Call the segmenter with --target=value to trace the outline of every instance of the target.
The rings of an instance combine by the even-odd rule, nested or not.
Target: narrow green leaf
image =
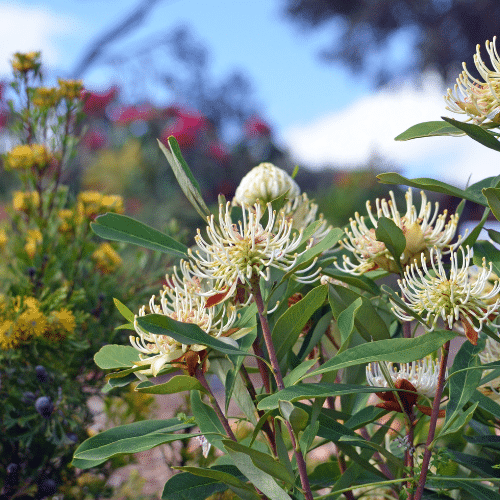
[[[274,327],[272,333],[272,338],[276,351],[276,355],[279,361],[283,359],[294,346],[303,328],[314,312],[322,306],[327,294],[327,285],[320,285],[312,290],[297,303],[288,308],[283,315],[279,318]]]
[[[487,434],[489,435],[469,436],[464,433],[463,438],[470,443],[477,445],[481,445],[495,450],[500,450],[500,436]]]
[[[491,488],[479,483],[472,482],[465,480],[461,481],[461,478],[445,478],[433,477],[429,480],[435,482],[436,487],[459,488],[469,493],[474,500],[500,500],[500,495],[497,489]],[[445,485],[440,481],[446,480]]]
[[[473,455],[463,453],[453,449],[447,448],[447,453],[449,453],[456,462],[463,466],[484,477],[493,477],[500,478],[500,469],[494,468],[495,462]]]
[[[138,386],[136,390],[141,393],[154,394],[172,394],[186,391],[197,390],[204,393],[208,392],[196,378],[186,375],[178,375],[173,377],[165,383],[157,384],[147,387],[142,387]]]
[[[474,229],[470,233],[460,246],[464,247],[468,246],[472,247],[477,240],[488,218],[490,212],[490,208],[486,207],[483,212],[483,215],[481,219]]]
[[[180,422],[177,418],[165,420],[147,420],[124,425],[107,430],[84,441],[75,451],[74,458],[80,460],[84,460],[92,462],[92,467],[102,463],[113,456],[118,454],[133,453],[148,450],[161,444],[182,439],[186,439],[199,435],[197,434],[173,434],[173,432],[191,427],[193,425]]]
[[[488,236],[490,237],[492,241],[498,244],[500,244],[500,232],[497,231],[492,229],[488,229],[487,232],[488,232]]]
[[[344,442],[349,444],[353,446],[358,446],[364,448],[372,449],[376,451],[385,457],[393,466],[397,467],[402,468],[404,464],[401,460],[388,451],[385,447],[378,444],[374,442],[365,440],[361,436],[355,435],[357,436],[343,436],[340,438],[340,442]]]
[[[343,351],[347,349],[349,345],[349,340],[354,330],[355,322],[355,318],[362,305],[362,301],[361,296],[351,304],[339,314],[337,321],[337,325],[339,329],[341,336],[341,348],[339,352]]]
[[[435,351],[447,341],[455,337],[457,333],[444,330],[438,330],[412,339],[388,339],[359,345],[351,348],[337,355],[329,360],[316,370],[310,373],[306,376],[315,376],[326,372],[343,368],[367,363],[375,361],[385,361],[397,363],[405,363],[420,359]]]
[[[91,227],[94,233],[103,238],[111,240],[134,244],[146,248],[157,251],[174,255],[178,257],[187,257],[187,247],[159,231],[129,217],[111,212],[96,218],[95,222],[91,223]]]
[[[182,156],[179,145],[174,137],[170,136],[168,139],[168,143],[170,150],[165,147],[165,145],[158,140],[159,146],[167,159],[182,190],[192,205],[204,220],[211,214],[202,197],[200,187]]]
[[[476,193],[475,190],[462,190],[446,183],[429,178],[421,178],[409,179],[395,172],[378,174],[377,177],[381,183],[390,184],[395,184],[404,185],[421,189],[445,194],[469,200],[484,206],[487,206],[487,200],[482,193]]]
[[[397,141],[404,141],[418,138],[438,136],[458,136],[463,135],[462,131],[454,126],[444,121],[430,121],[417,124],[412,126],[404,132],[399,135],[394,139]]]
[[[226,449],[228,449],[248,455],[251,459],[254,465],[266,473],[277,479],[285,482],[290,486],[294,485],[295,477],[290,474],[286,467],[270,455],[248,447],[230,440],[224,440],[223,443]]]
[[[271,499],[276,500],[291,500],[290,496],[281,488],[272,476],[266,473],[259,468],[255,466],[250,456],[244,453],[234,450],[230,448],[226,448],[233,462],[243,474],[247,477],[249,481],[265,495]]]
[[[258,405],[258,409],[263,410],[268,410],[278,408],[280,399],[282,401],[294,402],[307,399],[318,398],[333,396],[338,396],[346,394],[365,393],[382,392],[387,391],[387,388],[377,388],[369,386],[363,386],[344,384],[310,383],[312,384],[299,384],[287,387],[284,389],[266,397],[261,400]]]
[[[127,346],[110,344],[102,347],[94,356],[95,363],[102,369],[130,368],[138,361],[140,361],[139,352],[131,346]]]
[[[189,472],[181,472],[174,475],[166,482],[162,495],[162,500],[204,500],[215,493],[224,491],[228,489],[228,484],[220,480],[222,477],[227,480],[227,476],[215,476],[211,477],[196,475]],[[246,481],[245,477],[235,466],[227,465],[220,465],[209,468],[212,470],[233,476],[240,481]]]
[[[326,275],[345,283],[353,287],[358,288],[371,294],[376,296],[380,294],[380,288],[373,280],[362,275],[356,276],[340,271],[335,268],[325,268],[322,270],[322,274]]]
[[[173,485],[175,488],[172,492],[172,482],[167,490],[167,486],[170,481],[165,485],[162,500],[194,500],[193,496],[186,496],[186,493],[201,493],[196,486],[200,486],[203,492],[203,485],[208,486],[212,486],[217,483],[226,485],[235,491],[243,500],[260,500],[260,497],[247,485],[240,479],[245,477],[240,473],[236,473],[232,466],[225,466],[225,469],[221,469],[222,466],[212,468],[190,467],[187,466],[183,467],[175,467],[176,469],[181,470],[192,476],[184,478]],[[180,488],[186,481],[188,488],[185,493],[180,492]],[[193,476],[198,476],[207,480],[207,481],[194,480],[189,482]],[[193,490],[190,489],[194,486]]]
[[[475,403],[465,411],[454,414],[448,422],[442,429],[437,436],[434,441],[435,442],[440,439],[447,435],[457,432],[465,426],[471,420],[476,409],[479,403]]]
[[[496,219],[500,221],[500,188],[485,188],[482,192],[486,198],[489,206]]]
[[[149,315],[138,317],[137,322],[141,328],[151,333],[158,335],[167,335],[186,345],[198,344],[207,346],[223,353],[228,354],[248,356],[253,354],[239,349],[228,342],[212,337],[202,330],[198,325],[191,323],[185,323],[174,320],[167,316],[159,314],[149,314]]]
[[[345,422],[345,426],[351,429],[355,430],[377,420],[385,413],[384,409],[373,406],[366,406],[359,411],[353,415]]]
[[[317,363],[317,359],[312,359],[310,360],[305,360],[294,369],[285,376],[284,379],[285,386],[289,386],[293,385],[313,367]]]
[[[500,420],[500,405],[494,401],[477,390],[476,390],[470,398],[471,402],[478,402],[479,407],[492,415],[495,419]]]
[[[498,140],[491,133],[477,125],[465,123],[451,118],[445,117],[441,118],[451,125],[461,130],[470,137],[474,140],[478,142],[487,147],[496,151],[500,151],[500,144]]]
[[[133,323],[134,321],[135,316],[133,312],[119,300],[115,298],[113,298],[114,303],[116,307],[118,310],[122,315],[129,323]]]
[[[445,426],[455,418],[458,413],[461,413],[464,405],[469,402],[470,398],[475,391],[481,379],[482,374],[480,370],[465,370],[449,378],[449,387],[450,399],[446,407],[446,413]],[[482,350],[481,346],[474,346],[469,342],[464,342],[456,356],[450,371],[450,375],[456,371],[481,365],[478,358],[478,353]]]
[[[324,314],[316,324],[313,329],[309,330],[309,331],[305,337],[299,352],[297,356],[300,361],[303,361],[313,350],[324,336],[325,333],[330,326],[333,316],[330,310],[325,314]]]
[[[380,217],[377,223],[377,227],[375,231],[376,240],[383,242],[393,257],[395,262],[399,269],[401,269],[401,263],[400,258],[406,247],[406,239],[401,229],[390,219],[386,217]]]
[[[221,450],[224,451],[222,440],[226,433],[223,426],[214,410],[203,402],[198,391],[191,391],[190,394],[191,409],[196,422],[201,432],[212,445]]]

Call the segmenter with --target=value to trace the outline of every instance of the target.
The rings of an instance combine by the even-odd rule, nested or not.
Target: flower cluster
[[[468,246],[466,251],[460,246],[460,252],[452,252],[450,256],[450,269],[448,274],[443,264],[442,253],[436,248],[430,250],[430,268],[423,255],[421,259],[421,269],[416,262],[407,267],[403,279],[398,281],[403,297],[409,308],[422,317],[425,328],[429,331],[435,329],[439,319],[443,320],[447,328],[451,329],[456,322],[461,322],[467,337],[472,344],[476,345],[479,333],[483,324],[487,323],[496,328],[500,327],[491,321],[497,316],[500,305],[500,300],[497,296],[500,290],[500,284],[497,280],[493,286],[489,286],[489,278],[492,271],[491,262],[488,267],[484,259],[478,272],[472,280],[469,270],[471,252]],[[415,319],[405,311],[399,304],[392,302],[395,315],[404,321],[411,321]]]
[[[465,114],[476,124],[481,124],[487,122],[491,122],[495,124],[500,123],[500,118],[499,114],[500,108],[500,58],[496,48],[496,37],[494,37],[492,43],[486,40],[486,49],[490,58],[493,70],[489,69],[482,59],[480,52],[480,46],[478,43],[474,57],[474,63],[480,75],[484,80],[483,82],[473,77],[467,69],[465,62],[463,64],[463,71],[459,76],[453,90],[449,88],[445,100],[447,104],[446,109],[456,113]]]
[[[350,218],[350,228],[344,229],[347,236],[341,244],[352,253],[357,262],[351,262],[350,258],[344,255],[343,267],[337,266],[341,270],[353,274],[360,274],[380,268],[389,272],[398,273],[399,267],[383,242],[377,240],[376,235],[378,221],[382,216],[391,219],[402,231],[406,240],[406,246],[400,258],[402,266],[421,259],[428,260],[430,248],[437,247],[441,252],[446,253],[457,246],[460,241],[452,245],[451,242],[456,233],[459,215],[455,214],[448,219],[447,209],[438,215],[439,205],[436,201],[433,213],[431,203],[426,200],[425,192],[421,191],[421,206],[419,211],[413,204],[412,192],[410,188],[406,194],[406,214],[401,215],[397,208],[393,192],[390,192],[390,200],[382,199],[376,199],[376,213],[372,212],[371,204],[368,200],[366,204],[368,217],[373,227],[369,228],[365,221],[365,217],[356,212],[355,219]]]
[[[24,74],[30,71],[38,71],[41,65],[41,52],[32,51],[28,53],[22,53],[18,52],[14,54],[13,59],[11,63],[13,69],[15,73],[19,73]]]
[[[56,310],[51,312],[48,317],[41,311],[41,305],[39,301],[33,297],[22,297],[18,296],[9,300],[3,298],[0,302],[0,348],[3,350],[17,348],[37,338],[42,338],[53,341],[58,341],[62,340],[70,333],[74,331],[76,324],[74,316],[70,310],[66,309]]]
[[[77,210],[80,216],[89,218],[93,218],[100,214],[108,212],[112,212],[120,214],[124,212],[123,199],[120,195],[104,195],[97,191],[83,191],[78,194],[77,203]]]
[[[120,256],[108,242],[104,242],[93,252],[92,257],[95,263],[96,269],[100,271],[103,274],[108,274],[113,272],[121,265],[122,261]]]
[[[9,170],[26,170],[31,168],[35,168],[41,171],[49,165],[51,161],[51,155],[45,146],[40,144],[33,144],[31,145],[18,145],[8,152],[5,159],[5,167]]]

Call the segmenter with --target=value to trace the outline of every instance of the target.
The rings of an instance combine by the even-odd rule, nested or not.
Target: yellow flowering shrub
[[[59,87],[58,91],[60,96],[67,99],[71,100],[79,98],[83,89],[83,84],[81,80],[72,80],[58,79]]]
[[[50,164],[51,156],[46,147],[40,144],[34,144],[30,145],[18,145],[11,149],[7,154],[5,164],[6,168],[12,170],[26,170],[32,168],[37,168],[38,170],[42,170]]]
[[[30,212],[40,206],[40,194],[36,191],[15,191],[13,194],[13,201],[12,205],[14,210],[20,212]]]
[[[95,262],[96,267],[101,273],[106,274],[110,273],[116,270],[119,265],[121,265],[122,261],[121,257],[119,255],[108,242],[104,242],[94,252],[92,255],[92,258]]]
[[[40,67],[41,63],[40,59],[41,57],[41,52],[37,51],[31,51],[33,52],[24,53],[18,52],[14,54],[13,59],[11,64],[13,69],[14,73],[25,73],[29,71],[38,71]]]

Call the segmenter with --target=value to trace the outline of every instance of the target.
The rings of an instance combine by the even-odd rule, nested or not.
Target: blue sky
[[[294,159],[319,167],[331,161],[339,162],[350,168],[365,162],[374,154],[382,154],[390,164],[398,163],[409,176],[433,175],[463,187],[472,172],[474,181],[497,173],[495,153],[480,147],[467,138],[436,138],[400,143],[393,142],[393,137],[419,121],[435,120],[447,113],[442,97],[447,87],[437,78],[427,74],[421,87],[408,80],[374,92],[366,76],[354,75],[340,65],[328,65],[320,62],[317,52],[328,44],[337,28],[331,24],[316,32],[302,33],[298,27],[282,18],[282,0],[162,0],[152,10],[142,28],[124,40],[123,46],[131,46],[135,40],[182,25],[189,27],[195,37],[206,45],[210,53],[210,67],[215,77],[226,75],[234,69],[243,69],[251,80],[263,115],[273,126],[280,143],[292,152]],[[44,59],[59,76],[67,76],[94,37],[122,19],[137,4],[137,0],[0,0],[0,17],[2,24],[0,35],[0,77],[8,75],[8,61],[14,51],[42,50]],[[110,74],[99,68],[85,76],[85,86],[98,88],[111,79]],[[410,54],[403,38],[394,40],[394,50],[388,63],[397,64]],[[473,54],[464,54],[464,59],[471,60]]]

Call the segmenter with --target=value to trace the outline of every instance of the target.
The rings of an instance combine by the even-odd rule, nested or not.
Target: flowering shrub
[[[117,321],[113,298],[129,301],[141,297],[141,289],[135,285],[134,271],[143,274],[145,270],[134,264],[124,269],[117,244],[103,243],[93,236],[89,225],[98,215],[106,213],[122,214],[124,210],[122,197],[84,190],[74,198],[62,183],[63,176],[69,169],[81,132],[79,124],[83,102],[80,97],[82,82],[61,80],[56,88],[41,87],[40,53],[14,54],[11,111],[12,119],[11,142],[20,142],[5,153],[2,166],[16,175],[21,189],[13,192],[11,207],[7,208],[9,216],[0,234],[0,498],[42,498],[59,493],[70,499],[84,498],[83,485],[97,485],[101,496],[111,496],[112,489],[104,486],[109,475],[123,460],[104,471],[83,472],[69,466],[75,446],[87,437],[94,417],[87,404],[90,397],[99,394],[106,382],[102,371],[95,368],[92,357],[101,346],[115,339],[127,339],[113,330]],[[151,402],[142,400],[146,409]],[[140,404],[131,399],[129,405]]]
[[[500,406],[497,401],[499,365],[500,254],[491,242],[477,239],[491,212],[500,221],[500,177],[488,178],[464,190],[430,179],[407,179],[396,173],[379,174],[379,181],[448,194],[484,207],[484,217],[469,234],[456,235],[463,202],[452,216],[431,205],[422,191],[420,209],[414,205],[411,188],[406,194],[406,212],[400,214],[393,196],[375,201],[375,213],[367,202],[368,218],[356,214],[346,229],[329,227],[291,177],[270,163],[258,166],[243,178],[231,203],[220,197],[218,211],[210,212],[173,136],[161,146],[185,195],[204,221],[189,249],[167,235],[112,213],[98,217],[91,227],[100,236],[145,246],[181,257],[180,263],[166,278],[164,288],[136,313],[122,303],[119,308],[132,332],[129,345],[106,345],[94,356],[98,367],[112,369],[111,380],[134,376],[142,380],[135,390],[142,394],[170,394],[189,391],[190,412],[171,419],[136,422],[106,431],[85,441],[75,452],[73,464],[81,468],[96,466],[119,454],[148,449],[163,443],[196,438],[206,461],[175,467],[181,471],[166,482],[162,499],[204,499],[212,495],[250,499],[329,499],[344,494],[346,498],[498,498]],[[488,83],[468,85],[468,94],[452,109],[472,113],[473,125],[450,119],[417,125],[396,138],[401,141],[422,136],[465,134],[499,152],[495,116],[495,101],[498,58],[492,45],[487,45],[496,72],[486,71],[478,55],[476,61]],[[488,228],[490,239],[499,244],[500,233]],[[451,344],[456,352],[452,362],[449,356]]]

